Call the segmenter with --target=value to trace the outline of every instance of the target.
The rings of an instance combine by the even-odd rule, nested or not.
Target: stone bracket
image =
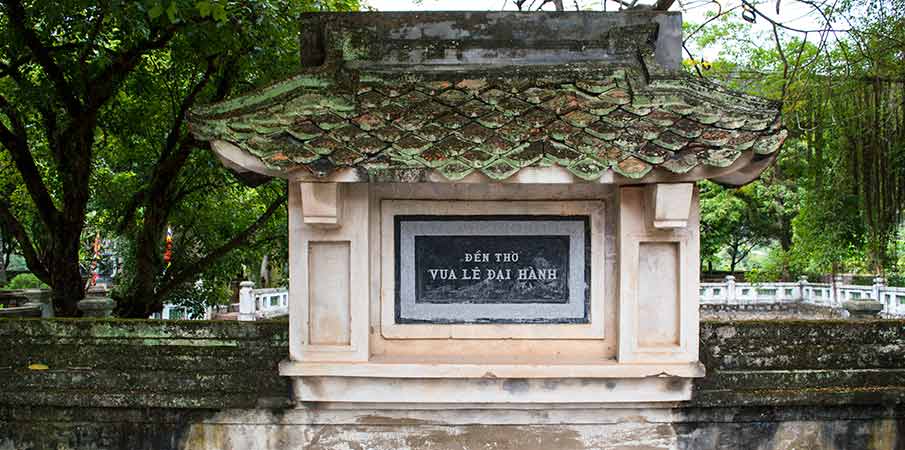
[[[654,228],[659,229],[685,228],[688,224],[694,187],[694,183],[656,183],[648,187],[652,201],[653,210],[652,224]]]
[[[316,227],[331,229],[340,227],[342,222],[343,198],[343,188],[341,183],[311,183],[301,182],[302,212],[304,224]]]

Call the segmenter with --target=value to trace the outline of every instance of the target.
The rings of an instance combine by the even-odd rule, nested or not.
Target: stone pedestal
[[[117,303],[107,296],[106,290],[99,289],[89,290],[84,299],[78,302],[78,309],[82,312],[85,317],[110,317]]]
[[[843,309],[849,312],[851,318],[856,319],[870,319],[877,318],[879,314],[883,309],[883,304],[877,300],[871,299],[866,299],[862,300],[851,300],[843,302]]]

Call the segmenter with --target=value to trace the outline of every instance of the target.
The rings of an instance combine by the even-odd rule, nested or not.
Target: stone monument
[[[545,409],[639,405],[651,409],[691,398],[691,380],[705,373],[698,359],[699,207],[695,181],[706,179],[733,186],[750,182],[773,162],[784,139],[778,104],[727,90],[681,71],[681,16],[675,12],[551,13],[469,12],[403,13],[313,13],[301,18],[302,72],[297,77],[190,113],[192,133],[210,144],[225,165],[239,173],[286,178],[289,184],[290,304],[290,353],[279,369],[292,380],[297,401],[327,408],[360,405],[392,408]]]

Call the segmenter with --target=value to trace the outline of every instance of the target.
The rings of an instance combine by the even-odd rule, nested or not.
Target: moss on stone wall
[[[706,321],[702,323],[700,358],[707,368],[707,377],[695,383],[694,406],[876,405],[897,406],[905,402],[905,321],[897,320],[854,321],[850,320],[823,321],[766,320],[728,322]]]
[[[289,388],[286,380],[278,375],[277,365],[288,353],[288,326],[286,322],[234,322],[54,319],[0,320],[0,390],[0,406],[15,406],[181,408],[202,409],[253,408],[260,405],[285,406],[289,404]]]

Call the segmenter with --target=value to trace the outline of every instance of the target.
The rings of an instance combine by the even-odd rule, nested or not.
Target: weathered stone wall
[[[0,321],[0,449],[160,449],[179,448],[189,424],[226,409],[286,408],[290,402],[288,381],[277,374],[277,364],[288,354],[288,331],[286,322],[241,322],[38,319],[6,319]]]
[[[696,384],[693,402],[672,410],[588,410],[479,414],[466,411],[369,411],[291,408],[288,383],[277,374],[277,363],[288,353],[286,322],[165,322],[109,320],[0,320],[0,449],[236,449],[265,448],[349,449],[466,449],[559,450],[599,448],[766,449],[808,448],[869,449],[905,448],[900,430],[905,430],[905,321],[779,321],[703,322],[701,333],[701,356],[709,375]],[[476,419],[486,420],[485,425],[473,425]]]
[[[874,321],[837,320],[799,321],[752,320],[732,322],[703,322],[701,330],[701,361],[707,366],[708,376],[696,382],[693,401],[681,409],[681,418],[674,424],[681,448],[758,449],[903,449],[905,443],[905,321],[880,320]]]
[[[746,304],[700,304],[700,312],[701,320],[722,321],[773,320],[798,320],[803,319],[816,320],[839,319],[845,318],[845,312],[840,308],[835,308],[797,302],[792,303]]]

